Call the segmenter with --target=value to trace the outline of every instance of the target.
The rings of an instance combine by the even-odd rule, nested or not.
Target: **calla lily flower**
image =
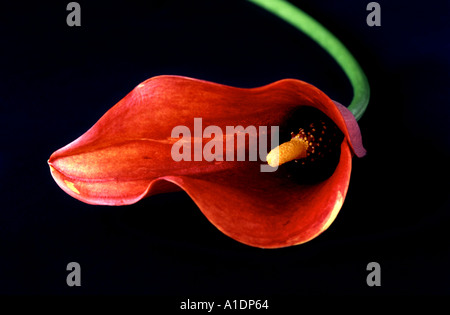
[[[183,190],[189,195],[210,222],[226,235],[244,244],[264,248],[278,248],[304,243],[314,238],[327,229],[336,217],[344,202],[349,184],[353,155],[360,157],[365,154],[358,125],[353,115],[347,108],[332,100],[320,90],[310,84],[294,79],[285,79],[262,87],[243,89],[185,77],[173,76],[158,76],[141,83],[113,107],[87,132],[71,143],[53,153],[48,161],[54,180],[66,193],[85,203],[99,205],[128,205],[155,194]],[[336,164],[326,178],[304,183],[291,173],[295,168],[282,168],[295,160],[282,165],[274,172],[260,172],[261,161],[205,161],[175,161],[171,154],[172,147],[181,139],[171,135],[174,127],[183,125],[194,131],[194,119],[200,117],[204,126],[216,126],[224,130],[229,126],[280,126],[280,138],[305,127],[295,123],[296,113],[303,108],[313,108],[331,122],[341,134],[336,147],[337,157]],[[307,112],[302,116],[301,121],[309,121]],[[202,145],[206,144],[211,139],[202,139]],[[225,147],[222,153],[226,155]]]

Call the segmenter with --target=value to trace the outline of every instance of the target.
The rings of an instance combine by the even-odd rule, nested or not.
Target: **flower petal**
[[[347,142],[342,142],[340,162],[332,176],[326,180],[314,185],[299,185],[296,181],[277,173],[261,173],[256,165],[250,165],[245,168],[232,169],[217,173],[212,177],[207,175],[189,176],[165,177],[165,179],[177,184],[185,190],[212,224],[225,234],[242,243],[260,248],[277,248],[300,244],[311,240],[327,229],[337,216],[346,195],[350,178],[352,154]]]
[[[345,122],[346,127],[348,136],[348,140],[354,153],[359,157],[363,157],[366,153],[366,151],[362,144],[362,138],[359,126],[355,118],[351,112],[346,107],[335,101],[333,101],[336,105],[337,108],[340,112]]]

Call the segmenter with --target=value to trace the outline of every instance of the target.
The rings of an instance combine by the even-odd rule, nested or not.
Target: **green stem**
[[[248,0],[251,2],[265,9],[293,26],[307,35],[316,42],[333,57],[340,66],[347,76],[353,88],[353,98],[348,108],[358,121],[363,115],[369,102],[370,94],[370,87],[366,76],[356,60],[344,45],[330,32],[318,22],[301,10],[288,2],[283,0]]]

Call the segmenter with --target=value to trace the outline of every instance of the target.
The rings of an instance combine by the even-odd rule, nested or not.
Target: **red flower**
[[[343,106],[334,102],[318,89],[302,81],[286,79],[258,88],[242,89],[189,78],[173,76],[158,76],[143,82],[112,108],[86,133],[71,143],[52,154],[49,160],[52,176],[61,188],[71,196],[89,204],[108,205],[125,205],[134,203],[147,196],[181,189],[188,193],[208,219],[221,231],[235,240],[253,246],[267,248],[283,247],[303,243],[319,235],[333,222],[343,203],[349,183],[353,153],[360,157],[365,154],[358,125],[352,114]],[[328,178],[314,183],[302,183],[294,180],[281,166],[276,172],[260,172],[261,162],[243,161],[174,161],[171,155],[172,146],[180,139],[170,137],[174,126],[185,126],[194,131],[194,118],[201,117],[204,126],[213,125],[225,130],[227,126],[278,126],[283,129],[295,111],[304,106],[316,108],[332,120],[343,134],[337,166]]]

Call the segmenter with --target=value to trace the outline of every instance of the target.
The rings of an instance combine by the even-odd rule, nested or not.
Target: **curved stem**
[[[353,88],[353,98],[348,108],[358,121],[362,117],[368,105],[370,96],[370,87],[366,76],[356,60],[344,45],[330,32],[318,22],[301,10],[288,2],[283,0],[248,0],[251,2],[265,9],[293,26],[307,35],[317,43],[331,55],[340,66],[348,78]]]

